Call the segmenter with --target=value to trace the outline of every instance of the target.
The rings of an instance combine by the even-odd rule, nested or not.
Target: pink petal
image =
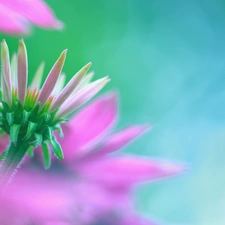
[[[52,28],[62,28],[62,23],[55,18],[54,14],[45,2],[41,0],[0,0],[0,3],[5,5],[8,9],[8,13],[12,14],[16,12],[16,13],[30,21],[32,23],[36,25],[41,27]]]
[[[91,63],[89,63],[86,65],[73,76],[75,77],[72,78],[61,92],[54,102],[51,108],[52,108],[53,111],[56,107],[61,105],[72,93],[79,84],[83,77],[86,73],[90,67],[91,65]]]
[[[123,193],[115,193],[106,189],[102,186],[95,182],[96,183],[88,182],[89,181],[81,183],[77,182],[74,185],[74,192],[77,196],[74,200],[74,204],[77,208],[76,211],[80,208],[82,208],[84,213],[80,213],[79,217],[84,217],[81,219],[88,222],[84,223],[85,224],[93,224],[90,222],[94,222],[99,216],[104,216],[107,212],[111,212],[115,210],[121,209],[126,210],[130,209],[130,201],[129,196]],[[91,194],[88,193],[93,193]]]
[[[66,137],[62,140],[59,140],[62,146],[65,155],[65,159],[69,160],[73,160],[75,155],[83,153],[87,147],[94,144],[99,141],[103,137],[104,137],[115,121],[117,113],[117,105],[116,103],[117,99],[115,92],[100,98],[84,108],[69,122],[69,126],[64,126],[63,130]]]
[[[71,225],[71,223],[67,222],[59,222],[53,221],[55,222],[48,222],[44,225]],[[76,225],[75,223],[74,225]],[[78,224],[77,223],[77,225],[78,225]]]
[[[41,90],[40,94],[38,98],[38,103],[39,101],[41,102],[41,106],[43,106],[49,97],[53,90],[60,74],[61,72],[65,61],[67,50],[64,50],[61,54],[57,61],[56,62],[53,66],[50,72],[49,73],[47,78]]]
[[[8,99],[11,104],[12,87],[11,74],[10,65],[9,52],[8,47],[4,39],[1,44],[1,59],[2,71],[1,69],[3,80],[4,78],[3,83],[4,81],[7,88],[6,92],[8,92],[9,99]]]
[[[18,79],[17,74],[17,64],[18,62],[17,55],[15,52],[12,56],[11,63],[10,62],[11,71],[11,75],[12,85],[15,91],[16,88],[17,90],[17,83],[18,85],[17,77]]]
[[[1,70],[2,74],[1,79],[1,86],[3,93],[4,100],[9,104],[11,105],[12,99],[12,88],[11,75],[9,57],[9,52],[8,47],[4,39],[1,43]]]
[[[96,180],[94,181],[100,182],[107,186],[112,187],[123,188],[129,187],[134,184],[138,182],[147,181],[155,181],[155,180],[180,173],[184,170],[184,166],[179,165],[164,161],[159,161],[151,159],[145,158],[141,158],[137,156],[122,156],[120,157],[105,157],[98,160],[89,161],[83,162],[78,165],[78,171],[86,177],[91,180]]]
[[[40,88],[43,75],[44,71],[45,64],[43,61],[39,66],[33,78],[32,82],[30,86],[31,90],[39,90]]]
[[[35,172],[30,172],[21,170],[14,178],[2,196],[0,196],[1,199],[0,204],[1,209],[8,209],[9,211],[18,213],[18,216],[27,215],[36,220],[39,225],[38,221],[46,220],[50,221],[54,219],[60,218],[60,215],[66,214],[73,202],[73,199],[71,199],[71,194],[69,191],[72,184],[70,183],[68,179],[62,181],[52,174],[50,175],[43,176],[43,174]]]
[[[70,96],[60,108],[56,115],[56,117],[61,118],[59,117],[64,117],[73,112],[78,108],[84,104],[96,95],[110,80],[108,77],[109,76],[107,76],[93,82],[89,84],[81,90],[77,92],[73,95],[70,95]]]
[[[122,218],[119,224],[120,225],[158,225],[160,224],[152,221],[148,221],[133,214],[127,214],[129,215],[125,215],[124,218]]]
[[[13,11],[0,1],[0,31],[7,33],[16,35],[19,34],[27,34],[29,29],[26,19],[22,16],[18,14],[19,13]]]
[[[19,42],[18,57],[18,80],[17,78],[18,86],[18,98],[23,104],[25,97],[27,84],[28,68],[27,54],[26,47],[23,41],[24,40],[20,40]]]
[[[98,157],[101,155],[107,154],[108,153],[113,152],[123,147],[130,142],[135,138],[140,135],[144,132],[149,129],[149,126],[145,125],[141,126],[142,125],[133,125],[116,133],[109,136],[106,139],[101,147],[95,151],[89,152],[91,153],[86,156],[89,157]]]

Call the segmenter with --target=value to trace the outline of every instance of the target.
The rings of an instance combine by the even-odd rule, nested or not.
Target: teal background
[[[96,73],[96,79],[109,74],[112,80],[102,92],[113,89],[118,90],[120,97],[120,120],[117,128],[133,123],[151,123],[154,127],[152,131],[146,134],[125,149],[126,152],[166,159],[176,162],[183,162],[187,167],[186,173],[179,177],[158,182],[157,184],[148,184],[144,185],[136,191],[135,199],[137,204],[137,210],[147,217],[153,217],[158,218],[166,224],[187,225],[225,225],[225,175],[225,67],[225,0],[191,0],[187,1],[177,0],[168,1],[164,0],[141,1],[135,0],[100,0],[96,1],[68,0],[60,1],[48,0],[48,4],[53,8],[58,18],[65,22],[65,27],[64,31],[46,31],[35,27],[31,36],[25,37],[29,58],[29,69],[30,79],[41,61],[46,61],[46,75],[62,50],[68,48],[68,53],[64,71],[67,75],[67,81],[80,68],[89,61],[93,62],[92,68]],[[0,34],[1,38],[6,38],[12,52],[17,49],[17,38]]]

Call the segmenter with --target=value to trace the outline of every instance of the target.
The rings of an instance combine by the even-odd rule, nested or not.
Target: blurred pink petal
[[[3,32],[15,35],[21,34],[25,34],[29,33],[30,29],[29,23],[31,23],[37,26],[45,28],[61,29],[63,26],[61,22],[57,20],[52,11],[44,1],[40,0],[0,0],[0,31]]]
[[[34,221],[39,224],[52,221],[63,222],[70,221],[71,225],[75,223],[81,225],[91,224],[97,218],[101,217],[115,209],[124,208],[125,205],[127,210],[129,210],[127,202],[128,198],[124,195],[119,195],[113,194],[100,186],[98,184],[87,181],[77,179],[71,179],[64,174],[63,176],[55,176],[54,173],[47,174],[41,173],[43,172],[27,171],[23,170],[23,172],[18,174],[1,197],[0,206],[2,214],[0,214],[0,222],[5,220],[8,222],[10,218],[14,222],[16,218],[25,218],[29,221]],[[25,225],[27,223],[17,223]]]
[[[25,171],[20,171],[22,172],[17,174],[19,175],[14,177],[13,181],[6,190],[1,197],[0,208],[6,209],[8,208],[13,211],[19,211],[19,215],[27,214],[32,218],[38,221],[55,219],[60,214],[66,213],[66,206],[72,204],[72,200],[69,193],[67,192],[68,186],[72,186],[69,184],[69,180],[67,180],[63,183],[59,182],[58,178],[53,175],[44,177],[42,173]],[[48,182],[50,178],[51,182]]]
[[[123,218],[120,224],[121,225],[158,225],[160,224],[152,221],[146,220],[145,220],[142,218],[138,217],[134,215],[129,215],[129,214],[124,217],[126,218]]]
[[[32,165],[32,160],[26,162],[0,199],[0,209],[3,208],[4,216],[0,215],[0,224],[4,224],[6,220],[9,224],[22,225],[32,223],[52,225],[92,225],[96,224],[115,225],[157,225],[157,223],[142,218],[136,215],[133,205],[131,189],[139,183],[146,181],[150,182],[173,175],[177,175],[185,170],[182,165],[170,163],[166,161],[131,155],[116,155],[111,154],[125,145],[144,132],[149,127],[138,125],[134,125],[113,134],[111,130],[117,116],[116,94],[114,93],[108,95],[101,97],[88,106],[84,108],[74,117],[69,125],[63,127],[65,138],[59,140],[62,146],[66,159],[60,162],[54,161],[50,170],[44,172],[40,170],[37,158]],[[16,222],[17,218],[21,218],[21,222]],[[13,220],[8,222],[7,218]]]
[[[66,138],[65,140],[59,140],[62,147],[65,151],[64,150],[65,156],[65,160],[73,160],[76,155],[79,155],[84,153],[86,149],[95,144],[99,142],[107,133],[114,123],[116,118],[117,112],[116,96],[115,93],[112,93],[100,98],[84,108],[73,118],[70,121],[69,125],[64,127],[63,131]]]
[[[111,187],[121,188],[125,188],[130,187],[136,183],[144,181],[153,181],[169,176],[178,174],[184,171],[184,166],[174,164],[164,161],[159,161],[148,158],[143,158],[136,156],[118,156],[116,157],[105,157],[95,160],[91,161],[91,160],[78,166],[78,171],[89,180],[93,180],[104,185]]]
[[[0,31],[5,33],[14,34],[12,35],[21,34],[25,34],[29,33],[29,25],[27,20],[23,17],[17,13],[13,11],[8,9],[6,6],[1,3],[0,4]]]
[[[149,126],[145,125],[134,125],[120,131],[110,135],[106,138],[101,146],[102,147],[99,147],[97,151],[93,151],[86,157],[94,156],[94,157],[106,154],[112,152],[113,152],[123,147],[130,142],[135,138],[142,134],[144,132],[149,129]]]

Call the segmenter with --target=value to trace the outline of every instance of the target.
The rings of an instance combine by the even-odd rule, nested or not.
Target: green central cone
[[[1,43],[1,62],[0,123],[0,134],[7,133],[10,138],[10,144],[0,157],[2,161],[0,169],[0,185],[5,186],[12,175],[22,160],[26,152],[33,156],[33,149],[38,146],[41,146],[42,150],[45,168],[49,168],[51,163],[51,154],[48,147],[51,147],[53,153],[59,160],[63,159],[63,152],[53,133],[56,129],[62,136],[62,131],[60,127],[60,123],[65,122],[65,118],[96,95],[110,80],[108,76],[104,77],[91,83],[92,74],[86,74],[92,63],[87,64],[78,71],[66,85],[62,84],[63,75],[62,70],[66,56],[67,50],[63,51],[48,74],[44,83],[41,88],[41,79],[43,75],[43,63],[38,69],[30,86],[27,89],[28,75],[28,63],[26,47],[22,39],[19,42],[18,53],[13,55],[10,63],[9,50],[4,39]]]
[[[1,115],[0,120],[0,126],[2,131],[8,133],[10,137],[10,146],[5,154],[3,166],[9,163],[8,159],[12,153],[10,153],[10,149],[12,148],[19,162],[27,152],[27,151],[32,152],[33,148],[42,145],[42,148],[44,160],[44,164],[45,168],[50,168],[50,159],[51,159],[48,147],[50,144],[52,147],[53,155],[54,153],[58,159],[63,159],[63,153],[61,148],[59,144],[56,140],[53,133],[57,129],[61,134],[61,129],[59,125],[64,120],[60,119],[55,119],[56,110],[52,112],[48,112],[48,107],[44,107],[40,110],[40,104],[32,104],[32,101],[25,101],[24,107],[18,99],[14,98],[13,97],[11,106],[4,101],[1,101],[2,105],[0,108]],[[19,151],[22,152],[17,154],[15,151]],[[23,149],[26,148],[26,150]]]

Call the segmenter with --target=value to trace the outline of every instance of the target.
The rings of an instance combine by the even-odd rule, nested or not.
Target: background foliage
[[[221,0],[191,0],[187,1],[173,0],[169,1],[157,0],[121,0],[100,0],[96,1],[68,0],[61,1],[47,0],[48,4],[54,9],[56,14],[65,24],[65,28],[62,32],[54,31],[47,31],[34,28],[33,35],[25,38],[28,50],[30,76],[34,73],[37,67],[42,60],[46,61],[46,75],[62,50],[68,47],[69,51],[64,69],[68,80],[81,67],[89,61],[93,62],[93,69],[96,73],[96,78],[109,74],[112,81],[103,91],[114,89],[119,90],[120,98],[120,118],[119,127],[134,123],[152,123],[154,127],[152,131],[146,134],[124,151],[186,163],[188,171],[182,176],[143,187],[137,191],[135,196],[139,210],[148,217],[152,215],[165,221],[169,224],[218,225],[225,225],[224,207],[225,203],[224,187],[225,155],[225,62],[225,2]],[[1,35],[1,38],[6,38],[12,52],[17,49],[17,38]]]

